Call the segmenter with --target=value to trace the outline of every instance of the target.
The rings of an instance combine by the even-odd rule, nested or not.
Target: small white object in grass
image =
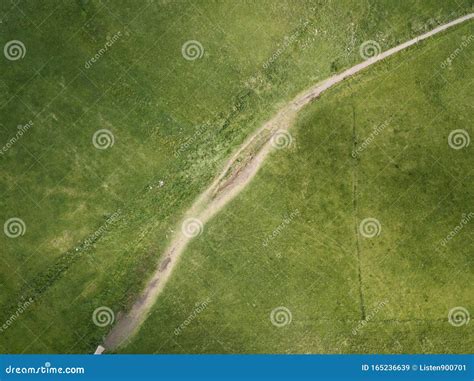
[[[99,345],[94,353],[94,355],[98,355],[102,354],[105,350],[105,348],[103,346]]]

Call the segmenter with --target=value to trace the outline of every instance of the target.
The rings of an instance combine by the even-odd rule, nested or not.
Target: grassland
[[[0,5],[2,45],[11,40],[21,40],[26,46],[25,58],[15,61],[1,59],[1,141],[5,144],[16,134],[18,125],[32,121],[34,126],[0,157],[1,221],[17,216],[26,223],[26,234],[14,239],[1,235],[0,306],[2,322],[18,311],[18,304],[30,298],[34,301],[9,328],[0,333],[0,349],[3,353],[32,352],[91,352],[108,329],[92,324],[92,311],[101,306],[109,306],[116,314],[127,308],[157,262],[171,232],[186,207],[209,182],[228,154],[281,105],[302,89],[360,60],[358,47],[364,40],[377,40],[384,49],[471,10],[471,1],[425,1],[401,6],[390,1],[355,4],[351,1],[325,2],[245,2],[173,2],[98,1],[46,2],[4,2]],[[203,58],[190,62],[181,55],[182,43],[194,39],[203,43]],[[113,132],[115,145],[103,151],[92,145],[92,135],[102,127]],[[194,301],[193,289],[204,291],[191,282],[180,286],[179,296]],[[244,350],[247,344],[239,326],[228,326]],[[207,350],[206,342],[190,340],[193,345],[184,345],[184,351]],[[193,258],[177,274],[169,295],[191,265],[200,263]],[[114,43],[94,64],[86,65],[113,38]],[[353,269],[348,268],[339,292],[344,293],[343,283],[352,284]],[[215,265],[230,270],[235,264],[221,257]],[[351,247],[352,235],[347,233],[345,247]],[[175,312],[169,311],[169,322],[178,320]],[[185,314],[188,305],[183,301],[178,310]],[[328,293],[328,312],[335,302]],[[147,344],[137,351],[156,350]],[[301,264],[301,272],[311,266],[310,262]],[[248,324],[249,335],[259,334]],[[173,309],[160,301],[158,308]],[[203,281],[213,279],[203,271]],[[352,316],[347,310],[339,318]],[[289,45],[287,36],[296,36]],[[269,63],[276,51],[282,51]]]
[[[470,353],[474,345],[474,336],[469,324],[456,327],[448,322],[448,313],[453,307],[462,306],[469,311],[474,311],[472,246],[474,227],[467,223],[446,246],[440,243],[471,210],[474,178],[471,146],[456,151],[448,143],[448,136],[453,129],[464,129],[473,135],[472,83],[474,55],[472,49],[463,49],[447,67],[442,63],[474,33],[471,22],[399,54],[331,90],[302,112],[294,129],[292,145],[273,154],[250,186],[219,215],[207,224],[204,233],[189,245],[176,272],[138,335],[123,352],[189,353]],[[371,238],[362,235],[359,227],[364,218],[376,218],[380,224],[379,234]],[[271,311],[282,306],[287,308],[286,325],[278,327],[271,322]]]

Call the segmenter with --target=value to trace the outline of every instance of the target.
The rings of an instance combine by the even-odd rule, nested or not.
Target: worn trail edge
[[[379,54],[317,84],[300,94],[292,101],[278,112],[276,116],[266,123],[249,138],[244,143],[227,163],[221,173],[216,179],[198,198],[187,212],[164,254],[160,263],[140,296],[133,305],[130,311],[121,318],[105,338],[103,345],[98,347],[98,352],[105,350],[113,350],[122,345],[136,333],[163,289],[176,265],[181,254],[193,237],[184,234],[181,224],[189,218],[198,219],[203,225],[219,211],[245,187],[252,179],[273,147],[272,140],[278,138],[277,132],[288,130],[298,111],[328,89],[364,69],[402,50],[460,23],[474,18],[473,12],[436,28],[426,33]]]

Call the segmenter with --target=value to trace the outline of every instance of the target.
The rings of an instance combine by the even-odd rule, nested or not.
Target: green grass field
[[[3,147],[17,134],[18,126],[32,121],[32,127],[0,155],[1,222],[20,217],[27,230],[17,239],[1,234],[0,325],[18,316],[0,332],[1,353],[80,353],[93,351],[110,328],[94,325],[91,315],[100,306],[110,307],[118,318],[130,305],[155,267],[181,214],[212,179],[232,151],[283,104],[311,85],[361,60],[358,47],[366,40],[376,40],[384,50],[472,10],[471,0],[405,2],[402,6],[391,1],[300,1],[296,7],[291,1],[81,1],[3,2],[0,6],[2,46],[13,39],[23,42],[27,54],[17,61],[1,56],[0,142]],[[303,112],[293,133],[296,146],[271,158],[253,185],[210,224],[188,251],[137,339],[125,351],[148,352],[364,352],[393,350],[392,337],[408,337],[402,351],[419,351],[417,335],[425,331],[436,349],[445,346],[452,352],[468,349],[466,327],[454,329],[444,321],[448,310],[458,304],[473,309],[467,286],[472,279],[472,265],[467,254],[470,225],[445,248],[435,246],[459,221],[472,199],[468,150],[450,150],[445,141],[451,128],[470,129],[469,74],[473,48],[464,50],[447,70],[438,66],[473,28],[471,23],[397,57],[331,92]],[[359,282],[354,221],[367,215],[380,219],[383,233],[374,240],[360,242],[361,286]],[[395,118],[357,161],[350,158],[353,124],[359,138],[389,117]],[[390,302],[355,338],[349,334],[361,316],[360,285],[367,312],[384,297]],[[269,310],[282,304],[292,310],[292,324],[277,331],[268,321]],[[173,331],[192,311],[194,304],[212,294],[210,305],[177,337]],[[300,214],[267,248],[261,242],[295,208]],[[198,40],[203,46],[203,57],[189,62],[180,51],[188,40]],[[104,150],[95,148],[91,138],[101,128],[113,132],[114,145]],[[352,208],[354,175],[357,184],[357,212]],[[402,319],[429,319],[429,323],[395,323]],[[33,303],[19,313],[19,306],[31,298]],[[464,266],[455,277],[451,270]]]
[[[448,144],[448,135],[452,129],[465,129],[472,135],[472,102],[473,50],[463,50],[446,70],[439,65],[474,31],[472,23],[451,31],[396,56],[339,86],[305,109],[292,130],[293,144],[273,154],[251,185],[218,216],[207,225],[203,234],[190,245],[172,279],[136,338],[123,352],[192,353],[463,353],[473,351],[474,336],[470,325],[455,327],[448,322],[448,310],[461,305],[469,311],[474,310],[472,246],[474,227],[468,224],[445,247],[439,244],[470,210],[474,198],[473,185],[474,180],[470,147],[455,151]],[[290,311],[292,322],[280,328],[271,323],[271,311],[281,305]],[[366,218],[376,218],[380,224],[379,235],[372,238],[359,234],[359,224]],[[196,313],[196,304],[210,299],[206,306]],[[359,147],[364,147],[354,157],[350,154]],[[379,133],[367,140],[377,126]]]

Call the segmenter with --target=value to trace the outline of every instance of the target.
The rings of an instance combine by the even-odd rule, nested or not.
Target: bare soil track
[[[273,147],[272,140],[277,132],[286,131],[291,125],[298,111],[328,89],[364,69],[402,50],[458,24],[474,18],[474,13],[472,13],[442,25],[426,33],[379,54],[317,84],[300,94],[292,101],[278,112],[276,116],[267,122],[248,139],[244,143],[227,163],[218,177],[198,198],[186,213],[181,223],[191,218],[197,219],[204,225],[245,187],[252,179]],[[180,223],[168,247],[163,255],[160,263],[140,296],[126,315],[122,316],[106,337],[103,345],[106,350],[113,350],[122,345],[135,334],[163,289],[176,265],[180,256],[193,237],[184,233]],[[262,136],[266,139],[262,145]]]

